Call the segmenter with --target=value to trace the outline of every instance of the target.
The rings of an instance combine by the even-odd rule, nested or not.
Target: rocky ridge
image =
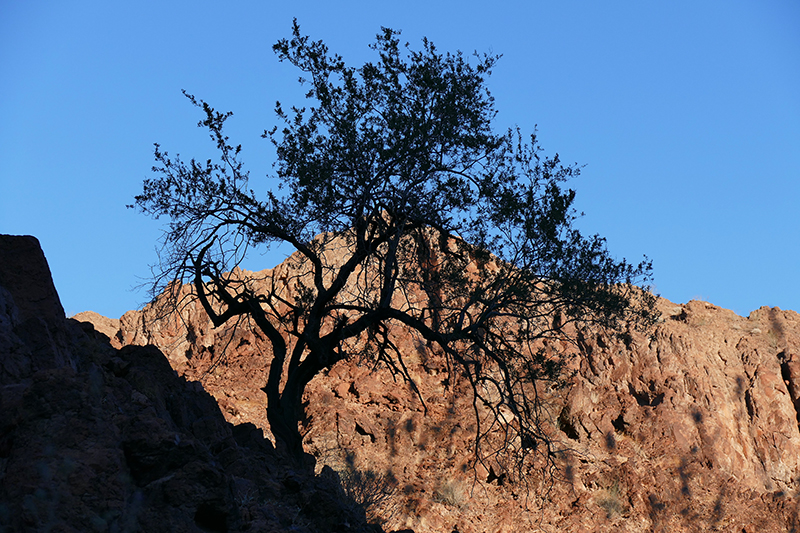
[[[225,421],[216,402],[200,385],[176,374],[158,347],[131,345],[114,349],[108,339],[119,331],[119,322],[93,315],[91,322],[66,319],[40,246],[36,238],[0,235],[0,531],[119,532],[148,531],[194,532],[291,531],[310,533],[383,531],[380,527],[368,525],[362,508],[344,493],[334,472],[327,468],[316,477],[307,467],[294,467],[278,454],[253,424],[232,425]]]
[[[413,528],[415,532],[612,531],[800,531],[797,502],[800,471],[800,314],[764,307],[745,318],[702,301],[678,305],[662,299],[658,303],[663,319],[649,335],[633,331],[619,338],[602,331],[582,331],[577,344],[552,346],[574,354],[571,387],[547,399],[553,434],[561,451],[557,457],[560,469],[554,482],[532,473],[527,485],[508,481],[488,466],[470,464],[474,418],[471,402],[463,383],[450,381],[435,359],[415,337],[398,330],[396,342],[402,348],[425,401],[424,407],[412,389],[385,369],[345,360],[310,383],[304,432],[307,451],[344,474],[357,471],[385,496],[370,504],[368,512],[391,528]],[[90,313],[76,316],[108,334],[114,347],[152,344],[159,347],[177,373],[201,384],[214,396],[227,420],[233,424],[252,423],[268,433],[262,388],[269,365],[269,344],[250,328],[212,327],[199,305],[188,303],[178,315],[155,321],[155,307],[127,313],[117,322]]]

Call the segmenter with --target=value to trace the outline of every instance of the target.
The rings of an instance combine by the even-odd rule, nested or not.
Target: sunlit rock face
[[[547,348],[573,354],[570,385],[561,391],[543,391],[544,407],[558,468],[551,476],[531,469],[523,479],[498,476],[491,462],[476,465],[472,463],[476,418],[471,395],[463,380],[446,372],[445,362],[407,331],[398,329],[394,340],[403,353],[418,391],[384,368],[355,359],[341,362],[311,382],[306,397],[308,405],[303,427],[306,449],[335,470],[369,472],[389,494],[367,511],[392,529],[411,528],[416,532],[621,531],[786,531],[798,526],[797,491],[800,474],[800,434],[797,421],[800,390],[800,316],[793,312],[763,307],[745,318],[701,301],[681,305],[660,299],[661,322],[650,332],[631,331],[621,336],[598,330],[580,332],[575,343],[554,344]],[[129,312],[120,319],[118,331],[93,315],[83,317],[105,329],[115,345],[153,344],[160,348],[178,373],[199,382],[216,398],[226,419],[235,424],[251,422],[269,434],[262,391],[270,361],[269,343],[250,327],[214,329],[198,304],[188,303],[178,314],[157,321],[155,308]],[[276,270],[291,270],[291,265],[279,265]]]

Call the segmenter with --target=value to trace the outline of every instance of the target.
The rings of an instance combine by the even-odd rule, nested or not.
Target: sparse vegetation
[[[362,470],[352,467],[339,471],[341,485],[346,495],[363,509],[369,521],[383,523],[392,517],[393,513],[392,499],[397,489],[397,483],[393,476],[389,474],[378,473],[370,469]]]
[[[563,384],[564,352],[542,348],[545,340],[571,341],[572,325],[594,324],[611,329],[651,324],[656,317],[654,297],[647,290],[651,269],[649,261],[633,264],[612,258],[601,236],[584,236],[575,227],[574,191],[565,185],[581,171],[543,153],[535,133],[526,137],[518,128],[495,132],[496,109],[485,83],[500,56],[441,53],[426,39],[418,50],[401,44],[399,33],[384,27],[371,46],[378,59],[353,69],[320,41],[310,41],[295,22],[291,37],[273,45],[279,60],[293,64],[301,73],[308,107],[275,105],[281,125],[263,133],[274,145],[276,161],[272,187],[263,196],[250,189],[239,146],[231,144],[222,127],[233,114],[218,112],[206,102],[185,93],[204,116],[198,125],[207,129],[218,151],[218,160],[203,157],[186,162],[155,145],[155,177],[147,180],[135,204],[146,214],[169,219],[151,293],[173,308],[198,301],[216,328],[226,323],[257,328],[271,346],[271,359],[265,387],[267,419],[278,450],[303,465],[303,440],[297,424],[304,418],[303,394],[313,378],[346,358],[358,357],[368,365],[385,365],[416,388],[404,352],[396,343],[392,332],[405,327],[446,360],[445,371],[464,377],[471,391],[476,427],[472,450],[477,461],[491,462],[522,475],[536,456],[552,465],[554,455],[541,396],[548,387]],[[274,272],[265,279],[250,279],[237,268],[248,254],[261,252],[281,244],[295,251],[281,277]],[[186,282],[193,288],[190,294],[175,289]]]
[[[389,472],[382,473],[369,468],[361,468],[357,466],[354,454],[348,450],[337,449],[329,450],[318,461],[318,465],[324,465],[321,469],[321,475],[335,477],[335,482],[340,486],[345,500],[353,503],[363,511],[370,522],[382,524],[393,518],[397,511],[397,502],[395,498],[398,486],[397,479]]]
[[[600,491],[596,499],[597,504],[606,511],[608,518],[614,518],[628,513],[629,507],[625,499],[625,495],[621,487],[618,479],[614,479],[609,487]]]
[[[466,500],[466,490],[463,483],[455,479],[442,479],[439,483],[434,492],[434,500],[452,507],[459,508],[463,506]]]

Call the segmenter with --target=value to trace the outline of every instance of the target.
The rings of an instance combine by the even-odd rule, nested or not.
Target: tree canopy
[[[486,408],[504,428],[506,450],[522,461],[549,437],[542,431],[540,388],[563,381],[563,356],[542,350],[542,339],[568,336],[570,324],[594,324],[617,329],[623,324],[649,325],[655,319],[654,298],[647,290],[652,268],[647,260],[635,265],[612,258],[600,236],[584,236],[575,228],[574,191],[566,185],[581,169],[542,153],[535,132],[527,138],[518,128],[497,132],[494,123],[496,111],[486,83],[499,56],[440,52],[428,39],[417,49],[400,43],[399,32],[383,28],[372,45],[375,60],[355,69],[321,43],[303,35],[295,21],[292,36],[273,45],[278,58],[300,69],[308,107],[274,108],[281,125],[263,133],[275,148],[274,187],[261,195],[249,189],[240,145],[234,146],[222,130],[231,113],[220,113],[204,101],[184,93],[204,114],[198,125],[207,129],[217,148],[217,159],[184,161],[155,146],[155,177],[146,180],[135,204],[146,214],[169,219],[153,289],[155,296],[173,282],[188,283],[216,327],[246,317],[270,340],[272,357],[265,387],[267,416],[277,445],[297,457],[303,453],[298,424],[303,415],[303,393],[310,380],[343,359],[359,356],[387,366],[413,383],[401,350],[393,343],[392,328],[407,328],[447,360],[449,371],[469,380],[476,415]],[[280,244],[289,245],[296,251],[297,275],[288,284],[271,278],[257,284],[234,269],[248,253]],[[482,458],[481,440],[491,428],[483,427],[476,432],[475,455]]]

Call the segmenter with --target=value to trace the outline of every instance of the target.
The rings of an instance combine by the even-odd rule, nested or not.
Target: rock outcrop
[[[679,306],[663,299],[658,302],[664,319],[647,335],[633,331],[619,338],[602,331],[583,331],[576,344],[553,347],[574,354],[571,387],[548,396],[546,406],[557,445],[559,469],[553,477],[532,472],[526,483],[501,477],[490,467],[470,464],[475,425],[470,395],[462,382],[447,373],[414,337],[398,331],[397,340],[426,405],[421,404],[415,391],[384,368],[345,360],[310,383],[304,428],[306,448],[317,457],[318,465],[327,464],[344,473],[358,473],[360,480],[383,494],[367,510],[392,528],[413,528],[415,532],[618,531],[800,531],[797,493],[800,474],[800,315],[773,308],[761,308],[746,318],[697,300]],[[251,423],[268,433],[263,387],[269,365],[269,344],[250,328],[213,328],[198,305],[189,303],[177,315],[156,321],[154,308],[126,313],[111,336],[114,346],[155,344],[181,376],[200,382],[215,397],[227,420],[234,424]],[[85,315],[76,318],[96,323],[99,318]]]
[[[0,236],[0,532],[24,531],[103,532],[165,531],[230,532],[238,531],[327,533],[334,531],[383,531],[366,523],[363,509],[344,494],[336,476],[328,468],[318,477],[304,467],[294,467],[278,454],[253,424],[227,424],[213,398],[198,384],[177,375],[158,347],[129,345],[116,350],[108,342],[119,330],[119,323],[90,313],[92,323],[66,319],[38,241],[32,237]]]

